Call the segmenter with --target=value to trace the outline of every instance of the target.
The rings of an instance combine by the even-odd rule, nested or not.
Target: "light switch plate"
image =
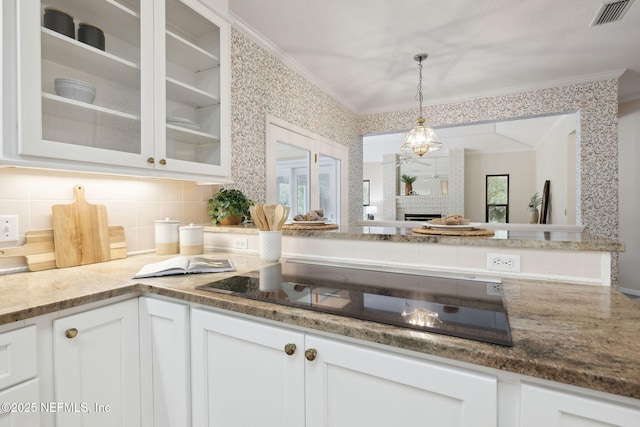
[[[0,215],[0,242],[13,242],[18,240],[18,215]]]

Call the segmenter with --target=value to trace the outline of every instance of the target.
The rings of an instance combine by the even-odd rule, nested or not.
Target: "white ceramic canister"
[[[161,255],[172,254],[177,254],[179,251],[179,221],[166,218],[163,220],[155,220],[155,239],[156,253]]]
[[[259,255],[262,260],[272,262],[277,261],[280,259],[282,252],[282,231],[259,231]]]
[[[180,243],[180,254],[185,255],[195,255],[203,253],[204,229],[204,226],[200,226],[192,224],[188,226],[179,227]]]

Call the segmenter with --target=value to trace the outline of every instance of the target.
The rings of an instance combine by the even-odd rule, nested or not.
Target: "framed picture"
[[[370,180],[363,180],[363,206],[369,206],[370,204]]]

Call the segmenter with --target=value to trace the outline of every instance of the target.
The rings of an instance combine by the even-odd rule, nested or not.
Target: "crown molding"
[[[494,90],[475,92],[459,96],[429,99],[424,101],[422,105],[439,105],[455,103],[484,98],[502,96],[525,92],[566,86],[603,80],[619,79],[626,70],[623,69],[597,73],[570,77],[570,78],[539,82],[530,84],[503,88]],[[357,114],[362,115],[366,115],[408,110],[417,108],[415,102],[387,106],[375,109],[359,111]],[[631,96],[631,100],[640,98],[640,93]]]

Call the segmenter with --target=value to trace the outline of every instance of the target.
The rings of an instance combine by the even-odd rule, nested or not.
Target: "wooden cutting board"
[[[20,256],[25,256],[29,271],[37,271],[55,268],[56,264],[54,247],[53,230],[40,230],[38,231],[30,231],[25,234],[25,245],[20,247],[8,248],[0,248],[0,258],[4,258]]]
[[[56,268],[56,261],[53,230],[41,230],[37,231],[30,231],[25,234],[25,245],[20,247],[6,248],[0,248],[0,258],[5,258],[21,256],[25,257],[29,271],[38,271]],[[124,230],[123,226],[109,226],[110,258],[112,260],[126,258],[127,254],[127,249]]]
[[[66,205],[52,205],[52,214],[55,252],[56,256],[56,266],[60,268],[109,261],[110,257],[109,231],[106,206],[90,204],[85,199],[84,187],[80,184],[73,187],[75,198],[73,203]]]

